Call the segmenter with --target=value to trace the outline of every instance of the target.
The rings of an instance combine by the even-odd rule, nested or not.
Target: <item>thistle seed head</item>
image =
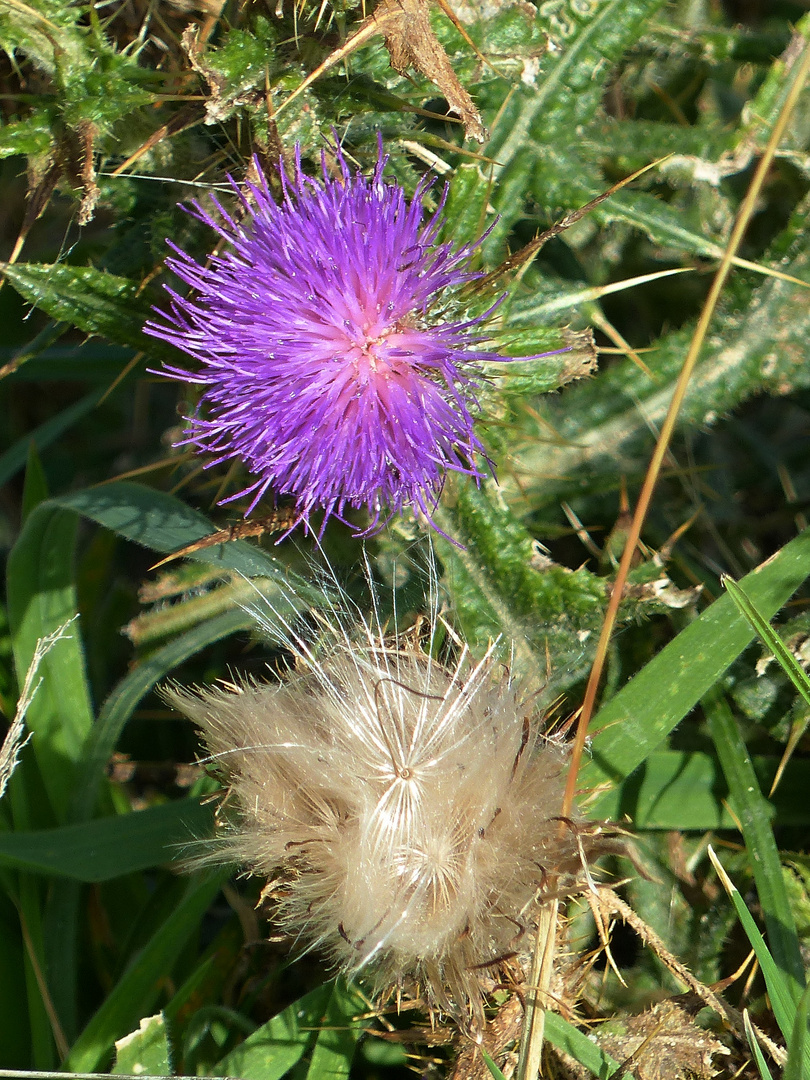
[[[371,974],[378,989],[425,993],[430,1006],[448,1014],[467,1030],[482,1027],[484,991],[505,960],[530,949],[533,914],[544,894],[578,891],[588,879],[579,824],[559,822],[568,756],[564,742],[545,736],[523,695],[491,653],[475,664],[465,649],[452,666],[445,666],[404,638],[390,639],[365,624],[360,635],[342,629],[317,654],[291,631],[299,669],[282,683],[246,683],[199,690],[170,690],[169,699],[199,725],[211,759],[218,764],[238,810],[218,853],[273,881],[277,926],[303,947],[319,949],[345,974]]]

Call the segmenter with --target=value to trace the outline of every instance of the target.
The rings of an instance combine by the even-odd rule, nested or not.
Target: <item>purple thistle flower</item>
[[[241,222],[228,215],[214,199],[222,224],[195,203],[193,213],[226,240],[230,247],[201,266],[176,246],[166,265],[195,292],[186,299],[167,286],[172,310],[146,325],[146,332],[178,347],[201,364],[195,373],[173,365],[164,369],[171,377],[206,387],[183,442],[214,455],[210,465],[232,460],[243,461],[252,476],[249,485],[223,502],[251,494],[248,514],[268,491],[295,498],[296,521],[308,525],[315,510],[342,519],[347,508],[367,507],[373,517],[368,534],[410,504],[430,519],[448,469],[482,479],[475,457],[486,453],[472,426],[481,362],[505,359],[475,347],[483,340],[474,328],[492,312],[464,321],[441,321],[453,291],[481,275],[467,269],[479,242],[458,247],[436,242],[446,191],[438,210],[423,224],[423,202],[430,182],[422,179],[409,203],[401,186],[382,178],[386,162],[380,137],[379,159],[371,177],[351,172],[338,149],[342,178],[331,177],[322,157],[323,181],[303,175],[297,148],[295,181],[285,181],[282,203],[274,203],[265,178],[242,194],[231,180],[245,212]]]

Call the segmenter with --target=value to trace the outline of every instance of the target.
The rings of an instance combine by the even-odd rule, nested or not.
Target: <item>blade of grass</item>
[[[741,895],[727,874],[711,846],[708,849],[709,857],[717,873],[733,904],[762,970],[776,1021],[786,1040],[790,1039],[793,1029],[798,1005],[792,994],[792,982],[778,968],[762,936]]]
[[[706,753],[664,750],[651,752],[637,771],[598,800],[598,811],[601,816],[614,821],[628,818],[637,830],[705,831],[737,828],[737,822],[726,805],[723,771],[715,755]],[[810,761],[798,760],[788,769],[785,782],[773,803],[780,825],[810,828],[810,806],[806,797],[810,784]],[[759,789],[766,789],[774,774],[775,758],[756,756],[752,761]]]
[[[793,654],[786,646],[770,625],[768,621],[762,617],[755,606],[736,582],[727,575],[720,579],[739,610],[772,653],[790,679],[805,702],[810,708],[810,679]],[[809,721],[805,720],[794,728],[787,743],[769,794],[772,795],[782,777],[785,768]]]
[[[81,773],[70,808],[70,819],[74,822],[87,821],[91,815],[104,775],[104,770],[124,727],[138,703],[156,684],[178,665],[207,646],[251,625],[253,619],[243,611],[238,609],[220,614],[171,641],[150,655],[124,677],[111,693],[100,710],[98,718],[86,741],[83,751]]]
[[[39,642],[67,623],[72,629],[44,657],[40,668],[41,684],[27,714],[27,725],[32,734],[32,746],[57,819],[63,821],[75,781],[76,767],[84,741],[93,724],[93,714],[86,681],[77,612],[73,565],[77,521],[75,515],[57,511],[43,521],[38,507],[33,510],[9,556],[8,565],[8,608],[18,680],[21,686]]]
[[[532,317],[547,319],[550,314],[571,309],[585,303],[601,299],[606,296],[642,285],[662,278],[695,271],[693,267],[675,267],[667,270],[646,274],[601,286],[595,286],[562,294],[532,308]]]
[[[39,686],[26,715],[36,767],[21,770],[23,784],[12,785],[11,798],[15,828],[23,829],[65,821],[79,765],[82,745],[93,724],[93,711],[85,671],[83,646],[81,642],[74,568],[77,521],[75,515],[59,511],[47,518],[42,529],[30,528],[40,509],[36,504],[26,519],[23,529],[9,556],[7,572],[8,612],[19,685],[24,685],[25,676],[42,640],[48,639],[65,626],[71,627],[41,659]],[[47,995],[55,1031],[63,1032],[69,1043],[77,1025],[78,889],[70,882],[50,890],[44,907],[43,924],[44,971],[48,973]],[[44,493],[43,478],[36,453],[31,454],[25,489]],[[38,786],[40,781],[48,796],[42,800]],[[21,917],[31,918],[32,912],[21,911]]]
[[[254,1032],[217,1064],[216,1071],[217,1076],[237,1076],[244,1080],[279,1080],[296,1065],[313,1044],[331,995],[331,985],[327,983],[317,988],[293,1003]]]
[[[359,1036],[362,1032],[362,1024],[355,1018],[366,1011],[366,1004],[356,996],[342,979],[334,981],[316,1039],[305,1080],[323,1080],[328,1077],[337,1080],[348,1078]]]
[[[19,889],[18,910],[24,946],[25,972],[25,990],[27,997],[31,1031],[31,1059],[36,1067],[51,1068],[55,1065],[55,1047],[61,1052],[64,1044],[64,1037],[59,1020],[55,1013],[45,974],[41,887],[30,875],[22,875]]]
[[[631,1080],[631,1074],[620,1073],[621,1065],[605,1052],[583,1032],[571,1024],[557,1013],[549,1012],[546,1016],[546,1036],[549,1042],[558,1049],[568,1054],[600,1080]]]
[[[773,809],[763,796],[746,747],[727,702],[721,694],[713,693],[704,698],[704,708],[709,727],[729,788],[733,808],[740,822],[767,930],[769,946],[775,963],[789,982],[792,997],[797,1002],[805,986],[804,966],[794,916],[788,900],[779,854],[770,825]]]
[[[762,616],[738,583],[725,574],[721,580],[738,609],[773,654],[806,703],[810,706],[810,678],[787,647],[773,629],[767,619]]]
[[[506,1079],[503,1073],[492,1058],[482,1046],[481,1049],[481,1055],[486,1066],[493,1080],[506,1080]]]
[[[749,1016],[748,1010],[743,1010],[743,1017],[746,1035],[760,1074],[761,1080],[773,1080],[772,1076],[761,1050],[758,1040]]]
[[[123,537],[157,552],[169,553],[189,545],[216,531],[214,525],[202,514],[170,495],[129,481],[116,481],[61,497],[54,497],[36,509],[25,527],[40,530],[44,527],[44,521],[33,522],[34,515],[45,517],[60,509],[82,515]],[[227,570],[236,570],[249,577],[258,576],[277,577],[284,569],[280,560],[241,540],[195,552],[191,557]]]
[[[50,876],[57,876],[80,882],[101,882],[133,872],[188,857],[189,847],[198,837],[211,835],[214,809],[189,797],[116,817],[106,817],[53,829],[0,835],[0,864]]]
[[[143,1016],[150,1013],[160,993],[162,983],[170,973],[173,965],[188,940],[197,929],[205,912],[230,873],[226,869],[212,875],[197,875],[190,880],[185,896],[176,909],[133,960],[73,1045],[63,1066],[66,1071],[93,1071],[107,1065],[111,1059],[115,1040],[130,1032]]]
[[[580,772],[579,787],[621,783],[659,746],[674,727],[697,703],[755,636],[746,621],[736,610],[729,595],[717,600],[663,649],[628,683],[601,708],[595,719],[596,732],[590,746],[590,758]],[[765,617],[774,615],[806,578],[810,569],[810,530],[806,530],[742,580],[745,591]],[[593,806],[593,813],[601,813],[598,801]]]
[[[808,1032],[808,1013],[810,1009],[810,986],[802,995],[797,1009],[792,1033],[789,1042],[789,1048],[788,1059],[785,1065],[782,1080],[806,1080],[810,1074],[810,1036]]]
[[[0,984],[0,1015],[4,1018],[0,1028],[0,1061],[11,1062],[31,1061],[31,1027],[26,990],[26,961],[18,912],[8,895],[9,889],[0,888],[0,971],[4,972]]]
[[[56,415],[33,429],[0,456],[0,485],[4,485],[20,470],[25,466],[29,447],[32,441],[40,451],[58,439],[61,434],[93,409],[101,397],[101,391],[93,391]]]

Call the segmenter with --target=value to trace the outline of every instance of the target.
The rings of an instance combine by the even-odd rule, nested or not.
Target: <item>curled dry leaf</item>
[[[240,91],[229,93],[227,79],[205,60],[203,43],[200,41],[199,26],[192,24],[187,27],[182,36],[181,43],[192,70],[202,77],[208,85],[209,96],[205,103],[205,125],[212,125],[220,123],[229,117],[238,106],[247,104],[258,97],[252,86],[252,82],[248,77]]]
[[[641,1080],[701,1080],[717,1075],[715,1057],[728,1056],[731,1052],[711,1032],[699,1027],[688,1010],[678,1001],[670,999],[660,1002],[641,1014],[608,1022],[600,1028],[597,1038],[599,1045],[616,1060],[624,1063],[627,1068],[632,1060],[633,1072]],[[698,998],[697,1009],[704,1005]]]
[[[74,134],[76,163],[78,167],[76,179],[82,192],[82,198],[78,215],[78,225],[85,226],[93,219],[97,203],[100,196],[100,190],[96,182],[96,174],[94,166],[94,146],[97,129],[90,121],[84,120],[78,124]],[[66,171],[71,174],[72,157],[68,156]]]
[[[443,47],[436,37],[430,24],[429,5],[425,0],[381,0],[372,17],[379,25],[389,54],[392,68],[400,74],[412,66],[438,86],[448,103],[450,111],[458,115],[464,125],[466,137],[482,143],[489,137],[481,117],[470,96],[457,77]]]
[[[466,137],[483,143],[489,137],[481,117],[470,96],[457,78],[444,49],[432,30],[429,17],[430,7],[428,0],[381,0],[376,9],[344,43],[330,54],[276,109],[277,115],[322,76],[379,33],[383,34],[394,70],[403,74],[411,65],[434,83],[446,98],[450,111],[459,116],[464,126]]]

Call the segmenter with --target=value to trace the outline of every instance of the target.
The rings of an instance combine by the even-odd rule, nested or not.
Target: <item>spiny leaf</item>
[[[139,292],[137,282],[89,267],[81,267],[64,264],[0,264],[0,269],[7,279],[27,301],[56,319],[73,325],[86,333],[99,334],[118,344],[155,352],[155,344],[142,334],[143,323],[151,311],[149,297]]]

